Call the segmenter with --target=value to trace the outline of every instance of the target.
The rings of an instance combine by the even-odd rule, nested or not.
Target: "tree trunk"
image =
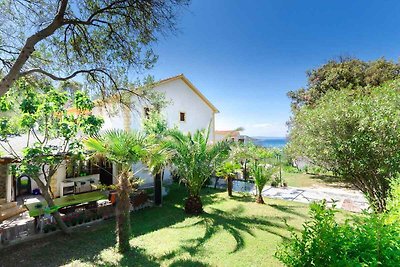
[[[243,175],[244,180],[247,181],[248,177],[247,166],[247,159],[244,164]]]
[[[54,203],[53,199],[51,196],[50,188],[45,185],[38,177],[32,177],[32,179],[36,182],[38,186],[41,191],[42,195],[47,203],[49,207],[51,207],[55,206]],[[62,231],[67,234],[71,232],[62,219],[60,213],[57,211],[56,211],[52,213],[52,215],[56,221],[58,226],[59,226]],[[50,182],[50,181],[51,180],[47,181]]]
[[[218,188],[217,187],[218,182],[220,178],[219,177],[215,177],[214,189]]]
[[[117,196],[116,215],[116,226],[117,238],[118,250],[122,253],[130,250],[130,246],[129,242],[131,230],[130,232],[130,200],[129,196],[131,191],[131,186],[128,180],[128,171],[121,171],[119,178],[119,182],[117,188],[117,192],[118,198]]]
[[[261,194],[258,194],[256,198],[256,203],[262,204],[266,204],[265,203]]]
[[[158,173],[154,176],[154,204],[157,206],[161,206],[162,204],[162,184],[161,173],[162,172]]]
[[[185,203],[185,212],[192,215],[198,215],[202,213],[203,212],[203,208],[200,196],[198,196],[190,195],[187,199]]]
[[[233,184],[233,179],[232,177],[228,177],[227,180],[227,184],[228,196],[232,197],[230,196],[232,196]]]
[[[50,36],[58,29],[63,25],[63,18],[68,4],[68,0],[63,0],[58,2],[60,2],[58,11],[52,22],[45,28],[40,30],[28,38],[27,39],[20,53],[10,69],[3,78],[0,82],[0,96],[3,96],[16,81],[19,78],[21,70],[32,54],[35,50],[35,46],[36,44]]]

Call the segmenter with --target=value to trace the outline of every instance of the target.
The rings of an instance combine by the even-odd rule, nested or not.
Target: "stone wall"
[[[7,192],[6,184],[8,176],[8,165],[4,164],[0,164],[0,199],[2,198],[6,198],[6,190]]]

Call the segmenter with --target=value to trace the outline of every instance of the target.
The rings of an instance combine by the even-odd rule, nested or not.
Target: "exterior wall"
[[[167,101],[171,102],[161,111],[167,121],[168,127],[176,127],[184,133],[193,132],[199,129],[206,129],[210,128],[210,142],[214,142],[215,120],[214,112],[182,79],[179,79],[157,85],[154,89],[164,94]],[[142,119],[144,116],[144,108],[147,107],[146,103],[136,101],[135,110],[130,111],[122,107],[118,108],[118,105],[107,107],[107,109],[103,107],[96,107],[93,113],[104,118],[104,124],[102,130],[111,129],[131,129],[140,130],[142,126]],[[138,171],[136,175],[144,180],[144,185],[153,184],[153,177],[142,163],[133,166],[134,171]],[[180,121],[180,112],[185,112],[185,122]],[[171,174],[167,170],[164,175],[164,179],[169,179]]]
[[[176,126],[183,132],[193,132],[199,129],[208,129],[210,126],[210,141],[214,140],[214,113],[208,105],[192,90],[188,87],[186,83],[179,79],[161,85],[155,88],[156,90],[165,93],[166,99],[171,101],[171,104],[166,107],[163,111],[168,123],[169,128]],[[184,112],[186,115],[186,122],[180,122],[180,112]]]
[[[210,126],[210,141],[214,141],[214,126],[215,122],[214,113],[210,107],[195,93],[188,87],[186,83],[179,79],[155,87],[154,90],[164,93],[167,101],[171,103],[161,111],[166,119],[169,127],[177,127],[183,132],[193,132],[199,129],[206,129]],[[125,108],[111,107],[110,108],[96,107],[93,113],[104,118],[104,124],[102,130],[111,129],[126,129],[129,124],[131,129],[140,130],[142,123],[142,119],[144,115],[144,109],[147,105],[141,102],[137,102],[133,111],[129,111]],[[180,122],[180,112],[184,112],[186,115],[186,122]]]
[[[60,192],[61,182],[66,179],[66,167],[65,163],[62,163],[53,176],[51,180],[51,182],[50,186],[52,191],[54,195],[54,197],[58,197],[60,196]],[[39,188],[36,182],[31,178],[31,190],[38,189],[40,189]],[[44,178],[42,174],[40,177],[40,178],[44,183]]]

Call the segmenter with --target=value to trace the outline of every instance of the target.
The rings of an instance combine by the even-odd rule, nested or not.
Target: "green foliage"
[[[121,130],[115,129],[117,130],[108,130],[101,134],[95,137],[91,137],[86,139],[84,143],[89,150],[93,152],[93,156],[96,157],[96,156],[106,158],[115,163],[120,164],[125,168],[131,170],[131,165],[138,162],[145,153],[144,146],[144,137],[141,133],[132,131],[127,131]]]
[[[387,214],[388,214],[387,218],[387,222],[393,224],[399,224],[400,226],[400,176],[399,176],[394,180],[392,181],[391,186],[390,194],[387,201],[387,210],[388,210]]]
[[[315,107],[304,107],[297,113],[292,126],[289,145],[287,151],[293,156],[299,156],[307,158],[316,165],[321,166],[339,175],[359,188],[369,199],[373,207],[378,211],[384,210],[390,182],[400,170],[400,128],[395,126],[400,124],[400,81],[393,81],[378,87],[369,89],[363,92],[345,90],[328,92]]]
[[[42,75],[55,80],[68,80],[73,78],[77,75],[81,75],[81,80],[90,85],[91,90],[95,90],[102,96],[108,96],[114,94],[117,90],[121,92],[133,89],[128,87],[128,74],[131,70],[136,72],[152,68],[158,57],[153,51],[152,46],[157,40],[159,36],[175,31],[176,18],[181,8],[187,6],[190,1],[184,0],[154,1],[150,4],[146,1],[93,0],[81,1],[60,1],[56,3],[50,0],[39,1],[0,1],[2,13],[2,22],[0,26],[0,47],[8,47],[0,50],[0,66],[8,79],[0,82],[0,86],[5,93],[5,83],[11,84],[20,76],[31,76]],[[25,106],[25,110],[29,109],[33,112],[34,106]],[[13,66],[17,67],[15,72],[11,71]],[[29,48],[23,47],[27,41]],[[60,72],[66,75],[57,76]],[[33,34],[40,31],[42,34]]]
[[[292,236],[291,240],[282,244],[278,249],[276,253],[276,257],[287,266],[400,266],[400,229],[399,224],[386,224],[386,214],[366,214],[360,217],[355,217],[351,220],[347,221],[343,224],[336,222],[335,217],[336,210],[333,208],[327,208],[325,202],[320,203],[315,203],[310,206],[310,213],[312,220],[306,222],[303,226],[304,228],[299,236],[292,229]]]
[[[267,182],[272,179],[272,175],[276,172],[276,167],[271,165],[265,164],[261,164],[255,161],[250,170],[250,172],[254,180],[255,186],[256,184],[257,191],[260,195]]]
[[[130,199],[129,197],[133,187],[138,181],[134,176],[132,172],[132,165],[140,161],[145,154],[145,140],[143,135],[139,132],[119,130],[108,130],[100,135],[86,139],[85,142],[86,147],[93,152],[93,157],[97,157],[106,158],[115,163],[118,171],[119,172],[117,189],[118,197],[116,212],[116,229],[118,248],[120,252],[127,252],[130,248],[129,240],[130,232]]]
[[[21,152],[10,147],[4,146],[9,155],[19,160],[21,164],[17,166],[17,172],[27,174],[33,177],[38,177],[44,165],[48,167],[49,171],[43,174],[47,177],[52,175],[57,167],[66,156],[71,153],[82,153],[79,146],[80,138],[77,134],[81,131],[86,134],[95,134],[101,127],[103,120],[90,114],[93,104],[87,94],[80,92],[70,96],[66,93],[58,90],[44,82],[29,83],[24,80],[20,80],[13,89],[1,98],[0,102],[6,103],[7,108],[0,114],[3,116],[0,125],[0,135],[5,143],[9,143],[15,135],[24,134],[28,135],[26,146]],[[69,97],[74,101],[78,98],[86,98],[86,106],[80,106],[82,113],[74,115],[69,113],[66,109],[69,103]]]
[[[172,153],[172,162],[175,167],[180,178],[181,182],[185,183],[191,196],[198,196],[202,187],[206,181],[215,171],[221,162],[228,157],[229,149],[229,143],[224,141],[212,145],[208,144],[209,138],[209,132],[206,130],[198,130],[192,135],[191,133],[185,134],[177,130],[171,130],[169,134],[169,139],[166,145]]]
[[[50,208],[54,205],[51,187],[51,180],[61,163],[71,155],[83,153],[80,134],[94,134],[98,132],[103,122],[102,118],[97,118],[90,114],[93,107],[89,97],[83,93],[78,93],[74,95],[70,95],[55,88],[45,81],[41,81],[20,79],[11,90],[0,99],[1,107],[0,134],[3,151],[19,162],[12,171],[17,175],[25,174],[30,176],[37,184]],[[69,99],[75,102],[76,98],[86,98],[86,105],[80,105],[81,114],[69,114],[67,110],[70,104]],[[55,210],[53,215],[63,232],[68,230],[63,222],[59,213]],[[22,145],[13,143],[13,136],[24,135],[26,144]]]
[[[143,120],[143,128],[146,135],[152,135],[152,136],[161,138],[165,136],[168,129],[167,121],[166,120],[161,113],[157,111],[151,110],[148,115],[148,117]]]
[[[236,175],[241,166],[238,164],[234,162],[230,161],[224,161],[224,162],[220,164],[216,170],[216,174],[218,177],[222,177],[225,179],[230,178],[234,178]]]
[[[363,91],[367,88],[381,85],[387,81],[399,78],[400,70],[400,65],[382,58],[374,61],[365,62],[359,59],[347,58],[342,58],[338,60],[330,60],[324,65],[316,69],[311,70],[307,72],[308,80],[308,84],[306,88],[302,88],[296,91],[291,91],[287,94],[292,101],[292,107],[295,112],[303,106],[315,106],[322,97],[327,93],[331,91],[339,91],[343,89],[357,91]]]

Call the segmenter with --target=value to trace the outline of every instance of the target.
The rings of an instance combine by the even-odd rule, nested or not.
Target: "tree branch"
[[[20,72],[22,68],[35,50],[35,45],[46,38],[51,35],[59,28],[63,25],[63,18],[68,4],[68,0],[60,0],[59,8],[57,14],[53,20],[48,26],[29,37],[26,41],[16,60],[8,73],[4,77],[0,82],[0,96],[3,96],[14,83],[20,76]]]
[[[79,74],[85,73],[104,72],[105,72],[105,70],[98,68],[86,70],[79,70],[74,72],[68,76],[62,77],[57,76],[42,69],[38,68],[34,68],[23,72],[20,72],[19,76],[21,77],[29,75],[33,73],[39,73],[49,77],[50,78],[57,81],[65,81],[73,78]]]

